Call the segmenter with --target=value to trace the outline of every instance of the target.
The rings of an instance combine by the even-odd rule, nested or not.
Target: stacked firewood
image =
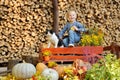
[[[22,57],[22,55],[29,55],[34,54],[35,56],[38,52],[39,54],[39,44],[42,43],[46,42],[46,37],[45,33],[46,29],[51,29],[53,26],[53,4],[51,0],[0,0],[0,63],[2,62],[6,62],[10,59],[21,59]],[[98,0],[58,0],[59,22],[59,30],[61,30],[65,24],[67,20],[65,14],[66,16],[66,12],[70,9],[74,9],[76,10],[78,14],[77,16],[78,16],[77,20],[84,24],[86,28],[94,27],[98,27],[102,29],[105,34],[105,38],[104,39],[105,41],[103,45],[108,45],[112,42],[114,41],[119,43],[120,41],[120,14],[120,1],[118,0],[102,0],[104,1]]]
[[[52,25],[53,21],[52,17],[53,15],[52,11],[51,11],[53,7],[52,6],[52,2],[48,0],[38,0],[40,1],[34,0],[1,0],[0,3],[0,62],[6,62],[10,59],[20,59],[22,55],[29,55],[34,54],[39,52],[39,43],[43,41],[45,41],[45,37],[44,33],[46,29],[46,28],[50,28]]]
[[[63,28],[63,26],[66,22],[67,21],[64,15],[66,14],[66,13],[69,9],[73,9],[76,10],[78,18],[77,19],[78,21],[85,25],[86,28],[92,28],[96,27],[97,28],[101,28],[105,35],[104,41],[105,39],[105,41],[103,45],[105,46],[106,45],[110,45],[111,42],[115,42],[120,43],[120,14],[119,16],[120,12],[120,0],[102,0],[104,1],[98,0],[73,0],[75,1],[69,0],[59,0],[59,16],[60,20],[59,23]]]

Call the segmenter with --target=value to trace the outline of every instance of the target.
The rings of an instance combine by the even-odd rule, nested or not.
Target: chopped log
[[[63,28],[67,21],[66,14],[66,12],[70,9],[74,9],[78,12],[77,17],[77,21],[81,22],[87,28],[94,28],[95,25],[97,25],[96,28],[101,28],[105,34],[103,46],[111,45],[109,44],[112,42],[114,42],[119,43],[120,41],[120,30],[119,25],[120,27],[119,16],[120,11],[119,8],[119,0],[110,0],[104,1],[106,0],[101,1],[99,0],[95,1],[85,0],[73,0],[75,1],[69,0],[43,0],[1,0],[0,3],[0,63],[4,62],[8,62],[9,59],[22,59],[22,55],[29,55],[37,53],[39,53],[39,50],[35,50],[39,48],[39,43],[41,42],[46,43],[46,41],[47,41],[45,32],[47,28],[49,29],[54,28],[54,31],[57,33]]]

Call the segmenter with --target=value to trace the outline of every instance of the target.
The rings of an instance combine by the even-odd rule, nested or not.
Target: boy
[[[61,30],[59,34],[59,38],[63,41],[64,46],[66,47],[70,46],[68,47],[74,47],[74,44],[80,41],[81,36],[80,33],[81,32],[85,31],[85,29],[83,25],[77,21],[76,20],[77,16],[76,12],[72,10],[73,11],[69,11],[67,15],[68,21],[67,23],[62,30]],[[67,30],[68,32],[68,37],[67,37],[63,39],[64,34]]]

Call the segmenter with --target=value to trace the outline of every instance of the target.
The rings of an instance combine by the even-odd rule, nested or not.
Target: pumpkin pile
[[[55,69],[49,68],[43,63],[38,63],[36,66],[36,68],[33,64],[24,62],[23,63],[19,63],[15,65],[12,69],[12,74],[8,74],[7,76],[0,77],[0,80],[58,80],[59,79],[59,75],[57,71]]]
[[[4,77],[0,77],[0,80],[60,80],[58,79],[67,80],[81,80],[79,79],[84,78],[80,76],[83,75],[85,72],[86,74],[86,71],[90,69],[91,65],[88,63],[78,59],[74,61],[72,65],[71,64],[69,65],[59,65],[55,62],[49,62],[45,65],[44,63],[37,63],[37,64],[35,67],[33,64],[24,62],[23,63],[19,63],[15,65],[12,69],[12,74],[8,74],[8,75]]]

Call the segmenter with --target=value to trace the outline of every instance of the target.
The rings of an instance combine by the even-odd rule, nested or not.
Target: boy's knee
[[[69,30],[69,34],[74,33],[74,31],[73,30]]]

